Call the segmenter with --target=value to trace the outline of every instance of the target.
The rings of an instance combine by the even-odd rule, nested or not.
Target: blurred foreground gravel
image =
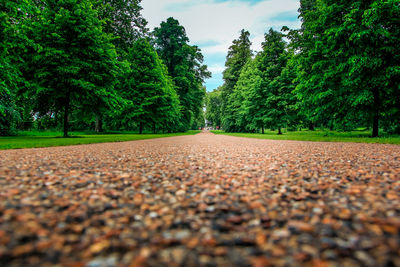
[[[6,266],[105,266],[305,266],[400,266],[400,145],[388,145],[256,140],[203,133],[197,135],[129,142],[50,148],[0,151],[0,266]]]

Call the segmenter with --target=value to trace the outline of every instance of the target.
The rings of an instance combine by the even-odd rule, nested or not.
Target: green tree
[[[225,64],[226,68],[223,73],[224,85],[222,91],[222,126],[225,131],[236,131],[235,123],[233,119],[234,115],[234,110],[228,106],[232,106],[232,104],[228,101],[233,100],[230,96],[233,92],[236,84],[239,78],[241,72],[246,63],[250,60],[252,56],[252,52],[250,48],[251,44],[250,39],[249,41],[250,34],[248,31],[242,30],[238,39],[234,40],[228,51],[228,53]]]
[[[368,120],[372,122],[372,136],[375,137],[379,135],[379,131],[380,121],[386,119],[392,122],[398,132],[400,132],[400,20],[400,5],[399,1],[389,0],[385,1],[379,0],[374,1],[354,1],[349,12],[345,16],[345,20],[343,24],[335,30],[338,36],[349,37],[349,42],[341,45],[342,49],[346,49],[347,51],[344,56],[347,61],[349,71],[348,75],[343,77],[342,84],[349,89],[352,108],[361,110],[365,113]]]
[[[27,34],[26,29],[30,24],[29,18],[35,11],[35,7],[30,1],[22,0],[12,0],[8,1],[0,1],[0,135],[7,135],[16,133],[17,126],[21,121],[21,113],[24,111],[19,102],[18,95],[19,88],[23,87],[26,82],[21,72],[24,62],[22,56],[29,47],[33,45],[31,40]]]
[[[287,86],[289,73],[287,72],[281,77],[282,72],[287,64],[288,54],[286,50],[286,44],[283,39],[284,35],[283,34],[272,29],[265,35],[265,42],[262,43],[263,51],[259,54],[260,58],[258,67],[262,73],[261,98],[258,99],[263,103],[255,103],[259,106],[263,124],[270,128],[278,128],[278,134],[282,134],[281,128],[287,125],[287,119],[285,118],[288,112],[287,111],[291,95],[290,86]]]
[[[258,131],[260,128],[263,134],[265,127],[278,129],[278,134],[282,134],[281,128],[292,124],[296,116],[296,97],[292,92],[295,86],[294,80],[296,77],[296,66],[294,60],[287,64],[289,58],[294,52],[287,50],[287,43],[283,40],[284,34],[270,29],[265,36],[265,42],[262,43],[263,51],[257,54],[254,60],[250,59],[242,69],[233,91],[229,96],[224,119],[230,122],[229,129],[232,131]]]
[[[295,60],[294,61],[289,58],[287,63],[281,72],[279,76],[274,79],[268,86],[268,95],[266,101],[267,111],[265,116],[266,118],[266,123],[269,127],[278,129],[278,134],[282,134],[281,129],[289,126],[293,127],[298,126],[301,122],[298,115],[297,104],[297,99],[295,93],[293,92],[296,86],[295,80],[297,77]]]
[[[205,113],[203,107],[199,112],[197,117],[195,118],[194,123],[193,123],[191,128],[194,129],[204,128],[205,126]]]
[[[18,3],[11,1],[2,1],[0,4],[0,135],[9,135],[15,127],[16,118],[15,101],[15,91],[19,76],[17,70],[13,64],[11,59],[12,55],[9,53],[11,52],[9,48],[15,46],[15,24],[12,23],[12,19],[17,17],[18,13]]]
[[[213,127],[221,126],[221,119],[222,115],[221,112],[222,104],[222,100],[221,91],[222,91],[221,87],[218,87],[218,88],[211,92],[207,92],[206,103],[206,111],[205,118],[211,123]]]
[[[125,80],[123,86],[122,96],[127,102],[122,111],[124,122],[132,121],[138,124],[141,135],[146,124],[152,126],[154,131],[159,127],[170,130],[172,125],[174,125],[179,118],[180,112],[179,99],[174,89],[172,80],[169,76],[166,68],[161,61],[153,47],[144,39],[140,39],[134,43],[130,50],[127,58],[130,64],[130,69],[125,75]]]
[[[153,34],[155,47],[160,57],[168,68],[168,72],[175,84],[177,93],[179,96],[182,107],[182,130],[190,128],[194,121],[197,117],[203,106],[205,94],[203,87],[204,79],[210,77],[211,73],[207,71],[207,66],[203,64],[204,59],[198,46],[189,46],[189,39],[183,26],[181,26],[177,20],[173,18],[168,18],[166,22],[162,22],[160,27],[155,28]]]
[[[148,33],[147,22],[141,14],[142,8],[140,4],[142,0],[97,0],[96,7],[99,11],[99,15],[100,19],[105,20],[106,24],[103,31],[107,33],[112,34],[115,38],[113,42],[117,50],[120,55],[127,52],[129,48],[133,45],[135,41],[143,37]]]
[[[11,134],[15,131],[18,114],[15,101],[16,101],[16,92],[18,85],[21,81],[21,77],[17,66],[16,65],[16,59],[17,55],[13,53],[13,49],[18,45],[18,38],[17,34],[18,30],[18,23],[23,15],[23,12],[19,12],[19,10],[23,4],[29,4],[21,1],[1,1],[0,4],[0,135],[7,135]]]
[[[126,101],[121,98],[121,94],[123,83],[122,81],[125,73],[129,67],[129,63],[127,61],[128,51],[133,46],[134,42],[148,34],[148,29],[146,28],[147,22],[141,14],[142,7],[140,6],[141,0],[91,0],[95,2],[95,7],[98,12],[99,18],[105,21],[103,28],[104,32],[113,36],[112,42],[115,46],[118,56],[119,61],[116,82],[114,87],[116,92],[115,97],[116,106],[122,106]],[[111,126],[110,124],[118,124],[115,117],[117,113],[113,107],[98,114],[96,114],[95,123],[96,131],[102,132],[103,119]]]
[[[313,3],[300,14],[303,22],[299,44],[300,49],[297,57],[300,66],[299,81],[296,91],[313,121],[343,129],[350,129],[363,124],[368,124],[372,126],[372,136],[379,136],[379,122],[383,119],[394,120],[398,121],[399,113],[399,87],[398,83],[399,73],[398,69],[399,63],[399,5],[398,1],[332,1],[324,0]]]
[[[264,134],[263,119],[259,104],[263,102],[261,91],[262,80],[262,76],[258,66],[260,58],[258,54],[255,59],[249,60],[242,70],[239,79],[231,96],[231,102],[236,103],[235,107],[234,118],[235,124],[240,125],[246,130],[255,131],[261,128]]]
[[[40,48],[30,54],[28,74],[31,75],[33,85],[28,92],[35,105],[34,110],[44,114],[59,112],[63,112],[64,137],[68,137],[68,121],[72,109],[83,109],[98,113],[106,106],[110,104],[110,101],[113,97],[113,89],[116,73],[116,53],[111,41],[111,37],[102,31],[102,21],[98,19],[98,14],[93,8],[91,2],[82,0],[46,0],[40,15],[33,21],[31,35]]]

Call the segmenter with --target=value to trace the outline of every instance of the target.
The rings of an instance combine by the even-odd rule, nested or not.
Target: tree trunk
[[[156,123],[153,123],[153,133],[156,134]]]
[[[373,126],[372,137],[378,137],[379,135],[379,114],[375,114],[373,118]]]
[[[142,134],[143,132],[143,122],[140,122],[139,127],[139,134]]]
[[[65,99],[64,110],[64,130],[63,128],[64,135],[62,136],[67,137],[68,137],[68,125],[69,127],[68,120],[70,104],[70,96],[68,93],[66,100]]]
[[[262,134],[265,134],[265,130],[263,125],[262,128]]]
[[[99,133],[103,132],[103,124],[102,117],[101,115],[97,115],[96,118],[95,126],[95,130],[98,134]]]
[[[379,91],[377,88],[373,88],[372,91],[374,99],[374,109],[373,122],[373,126],[372,137],[378,137],[379,135],[379,122],[380,104],[380,100]]]
[[[310,131],[314,131],[315,129],[314,123],[310,123],[309,129]]]
[[[282,135],[281,127],[278,127],[278,135]]]

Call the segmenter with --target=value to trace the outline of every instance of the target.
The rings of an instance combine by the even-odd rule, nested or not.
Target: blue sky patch
[[[213,73],[212,76],[212,78],[206,80],[206,89],[208,92],[212,91],[223,84],[223,74],[221,73]]]
[[[226,52],[214,53],[209,53],[203,52],[203,54],[205,57],[209,66],[217,64],[224,64],[226,59],[227,54]],[[201,50],[201,46],[199,46],[200,48]]]
[[[216,46],[220,44],[220,42],[212,40],[206,40],[208,41],[195,42],[194,45],[196,45],[201,49],[205,47],[211,47]]]
[[[243,2],[248,3],[252,5],[262,2],[266,1],[264,0],[215,0],[213,1],[217,3],[230,2]]]
[[[276,22],[276,21],[291,22],[295,22],[299,20],[298,17],[299,15],[297,11],[287,11],[289,12],[285,12],[279,13],[274,16],[270,18],[270,20]]]

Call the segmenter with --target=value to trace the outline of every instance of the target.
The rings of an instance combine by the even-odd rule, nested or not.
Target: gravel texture
[[[37,149],[0,151],[0,266],[47,266],[58,264],[65,266],[255,266],[400,266],[400,145],[389,145],[258,140],[202,133],[197,135],[129,142]]]

